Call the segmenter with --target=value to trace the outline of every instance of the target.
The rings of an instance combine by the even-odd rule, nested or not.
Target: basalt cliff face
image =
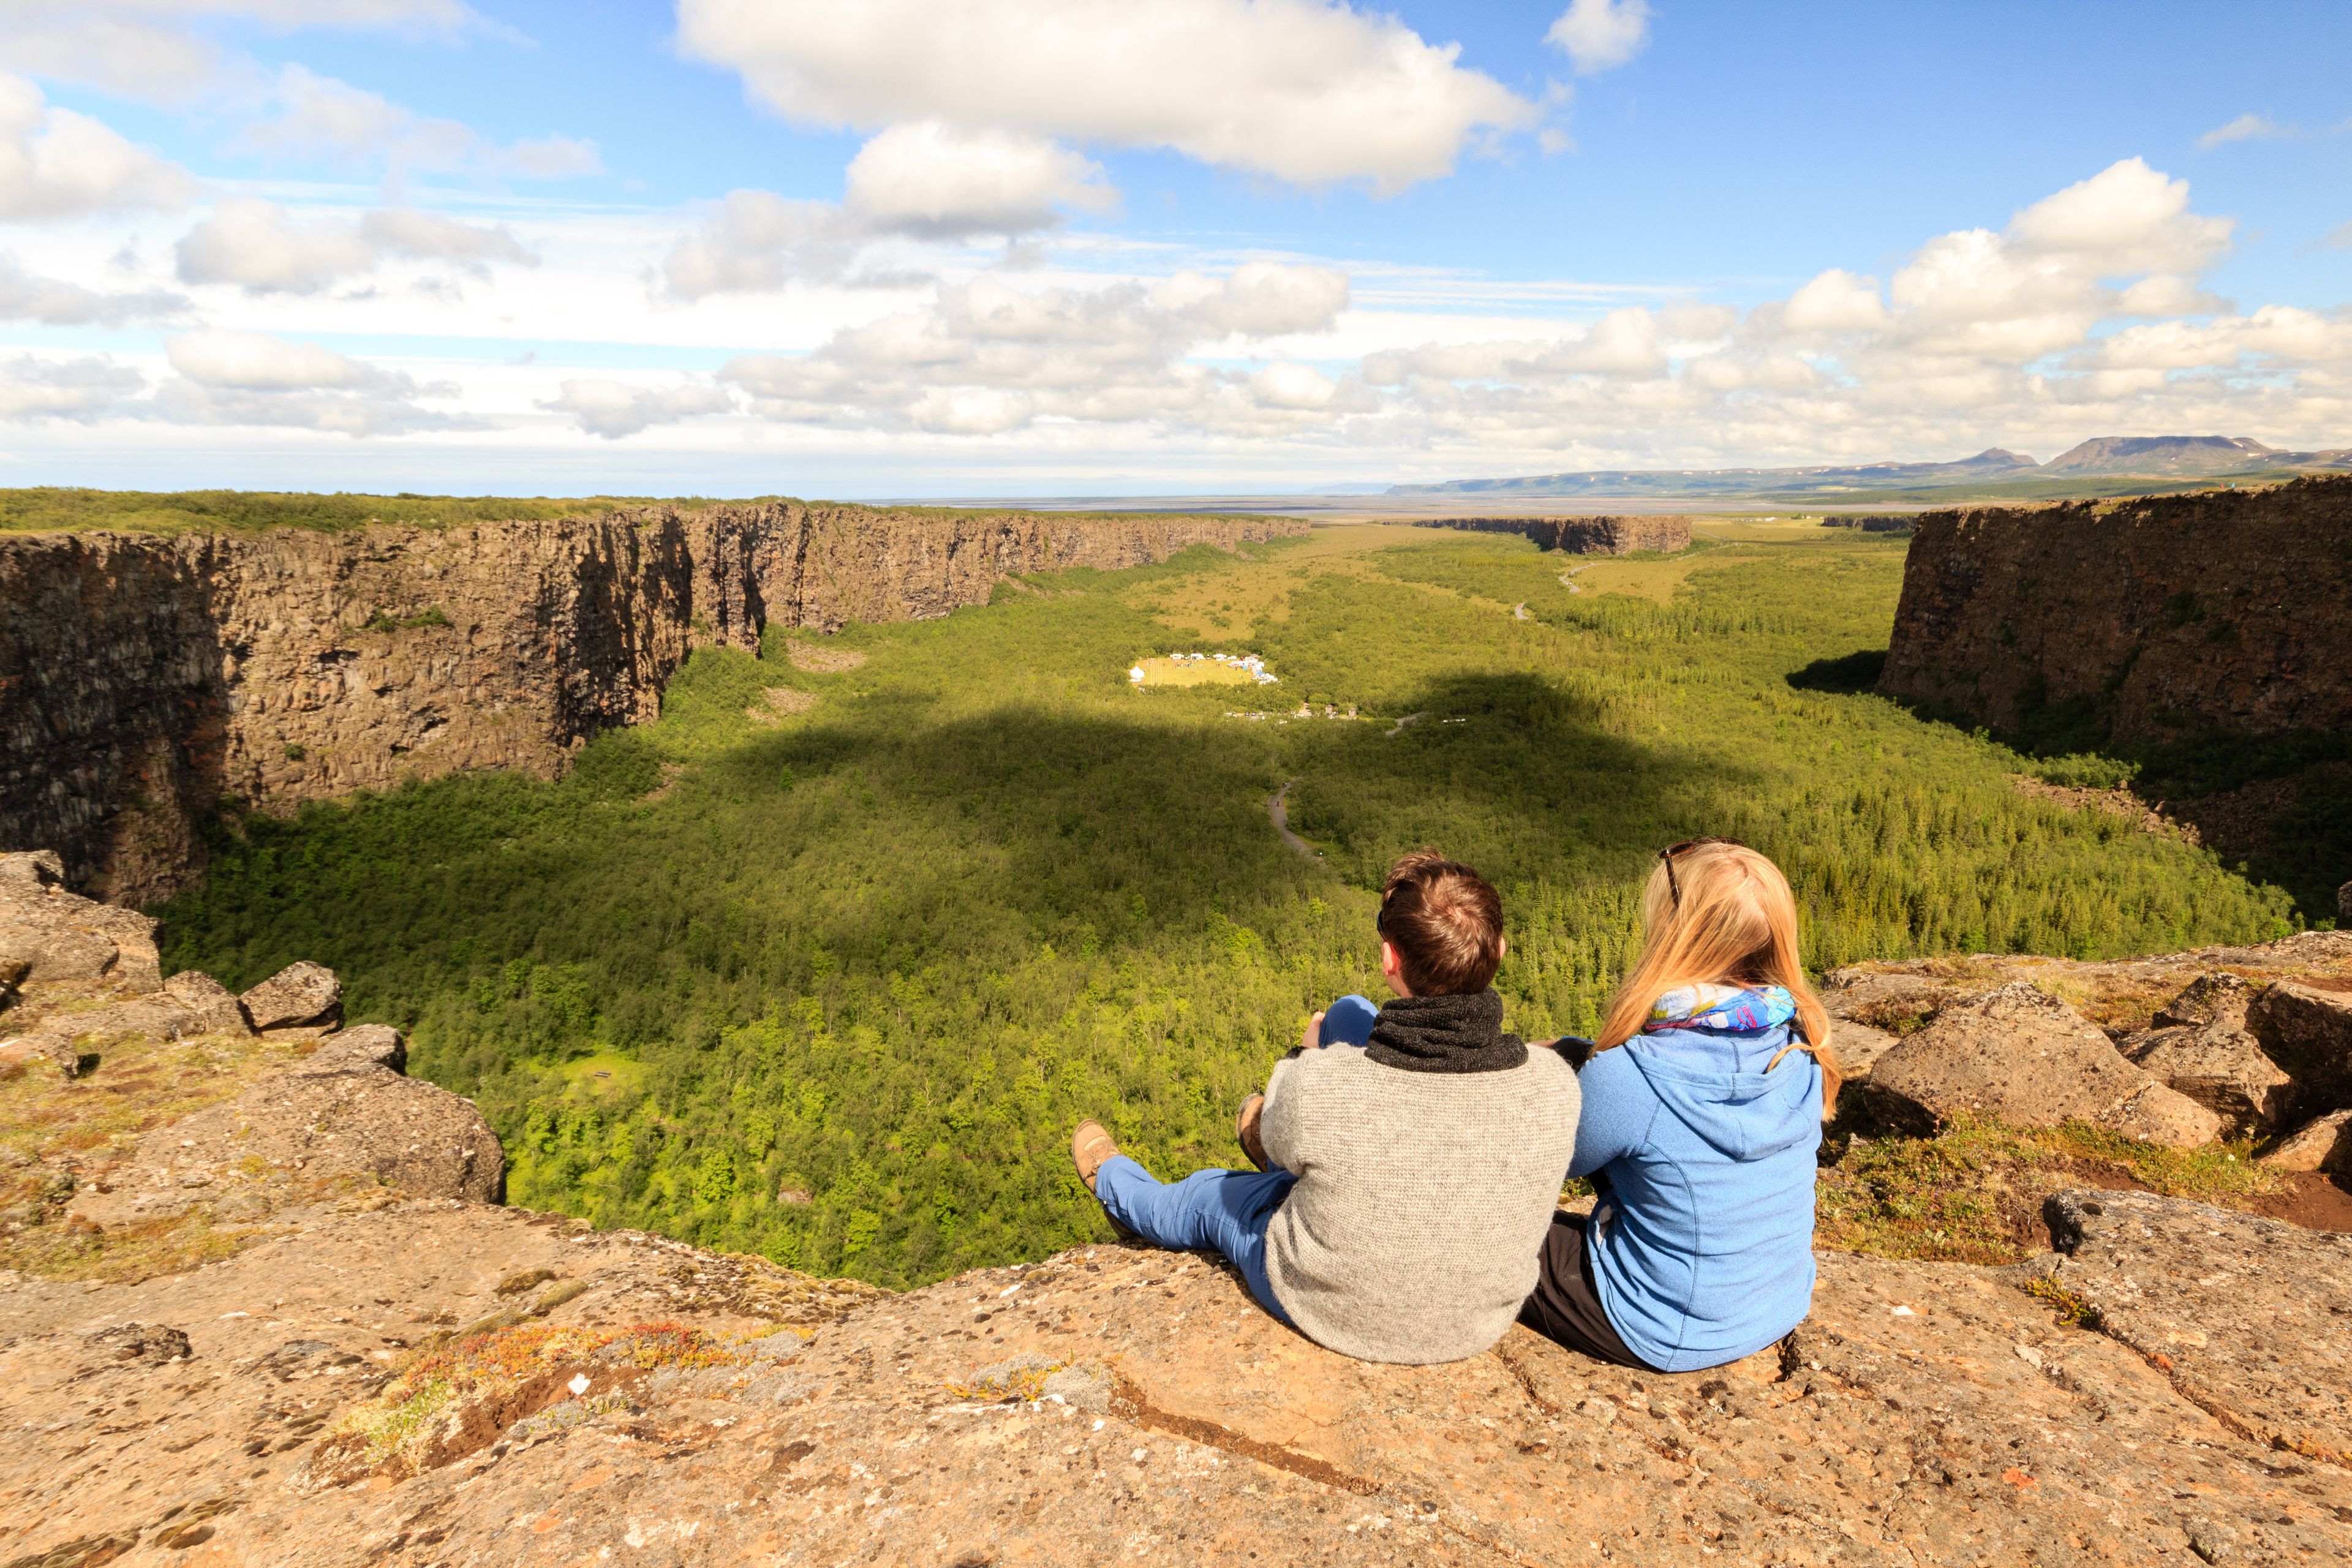
[[[1581,554],[1622,555],[1643,551],[1671,552],[1686,548],[1691,541],[1691,520],[1688,516],[1629,514],[1562,517],[1495,517],[1428,520],[1423,526],[1523,534],[1545,549]]]
[[[2008,732],[2045,705],[2068,707],[2116,740],[2162,742],[2208,729],[2251,734],[2352,730],[2352,478],[2311,478],[2262,491],[2220,490],[2161,498],[1926,512],[1917,521],[1880,689]]]
[[[55,845],[74,880],[121,903],[152,902],[201,868],[201,822],[226,797],[269,809],[468,768],[502,767],[553,777],[590,735],[655,715],[665,683],[692,650],[708,645],[754,649],[767,623],[831,631],[848,622],[925,618],[985,601],[1003,575],[1076,566],[1125,568],[1205,542],[1226,548],[1305,530],[1291,520],[1170,517],[1076,519],[1017,513],[920,513],[784,503],[685,511],[664,507],[592,517],[447,528],[163,535],[104,531],[0,537],[0,842]]]

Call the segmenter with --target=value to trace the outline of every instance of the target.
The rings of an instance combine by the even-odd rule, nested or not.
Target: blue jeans
[[[1258,1303],[1278,1321],[1290,1326],[1290,1320],[1274,1294],[1265,1271],[1265,1237],[1268,1223],[1297,1178],[1289,1173],[1204,1169],[1175,1184],[1162,1184],[1131,1158],[1118,1154],[1098,1169],[1094,1188],[1108,1215],[1150,1242],[1171,1249],[1213,1249],[1234,1264]]]

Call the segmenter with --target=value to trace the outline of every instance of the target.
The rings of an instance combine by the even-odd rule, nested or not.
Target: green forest
[[[847,627],[824,647],[866,656],[857,668],[798,668],[781,628],[761,653],[702,652],[672,684],[657,723],[598,738],[560,784],[482,773],[220,826],[206,883],[163,910],[168,961],[244,986],[301,957],[341,972],[352,1016],[410,1029],[413,1071],[478,1099],[508,1144],[510,1200],[902,1287],[1108,1235],[1066,1158],[1072,1123],[1094,1114],[1162,1175],[1237,1161],[1231,1119],[1317,1006],[1350,989],[1378,996],[1374,889],[1395,854],[1432,844],[1480,868],[1503,889],[1510,923],[1507,1026],[1533,1038],[1591,1026],[1637,942],[1636,893],[1659,846],[1704,832],[1738,837],[1777,857],[1801,894],[1811,964],[1956,951],[2015,950],[2095,957],[2279,936],[2297,927],[2293,900],[2183,839],[2017,789],[2021,772],[2100,770],[2096,757],[2042,763],[1871,695],[1853,676],[1885,642],[1903,568],[1899,537],[1730,528],[1683,558],[1583,567],[1515,538],[1358,526],[1114,574],[1073,572],[1002,584],[992,604],[931,622]],[[1125,673],[1137,658],[1192,649],[1260,654],[1279,685],[1133,690]],[[1265,806],[1286,783],[1291,826],[1321,853],[1310,861],[1277,838]],[[814,697],[804,713],[762,702],[776,686]]]

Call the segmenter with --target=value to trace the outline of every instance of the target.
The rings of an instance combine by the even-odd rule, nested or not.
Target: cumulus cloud
[[[317,293],[373,271],[389,258],[446,262],[479,277],[492,261],[534,266],[538,258],[502,227],[483,227],[409,208],[385,208],[370,213],[356,223],[332,218],[301,222],[278,205],[253,197],[222,202],[176,245],[177,272],[183,282],[237,285],[250,292]]]
[[[211,328],[166,340],[166,355],[178,376],[159,386],[152,404],[156,416],[179,424],[304,428],[358,437],[480,427],[480,421],[423,407],[419,400],[453,398],[458,390],[447,382],[419,384],[409,375],[369,364],[313,343],[299,343],[259,332]]]
[[[554,135],[500,147],[457,121],[422,117],[382,95],[292,64],[282,68],[272,93],[275,112],[247,126],[239,140],[247,149],[268,155],[401,172],[467,173],[504,177],[562,178],[601,173],[601,157],[594,142]]]
[[[207,24],[245,22],[281,31],[307,26],[447,34],[488,26],[463,0],[9,0],[0,10],[0,56],[19,70],[88,83],[115,93],[159,103],[183,104],[218,89],[227,79],[252,73],[251,63],[223,49],[203,31]]]
[[[144,385],[144,378],[134,369],[120,366],[102,356],[85,356],[60,361],[22,354],[12,361],[0,362],[0,420],[59,419],[86,424],[118,411],[123,403]]]
[[[1201,161],[1308,186],[1360,179],[1384,194],[1448,173],[1463,151],[1486,137],[1533,126],[1539,110],[1486,74],[1458,65],[1458,46],[1429,44],[1393,16],[1318,0],[971,0],[946,8],[924,0],[877,0],[847,6],[823,0],[678,0],[678,41],[687,54],[740,71],[751,95],[797,122],[864,129],[928,120],[975,131],[999,130],[1125,146],[1169,148]]]
[[[970,131],[929,121],[891,127],[866,142],[846,169],[845,214],[870,232],[903,234],[931,238],[960,238],[978,235],[1016,235],[1053,226],[1065,206],[1100,212],[1117,204],[1117,193],[1105,183],[1101,166],[1042,137],[995,130]]]
[[[1610,467],[1648,455],[1671,463],[1945,452],[1989,444],[2021,445],[2058,416],[2077,434],[2126,429],[2338,430],[2352,417],[2352,313],[2268,306],[2242,312],[2206,290],[2201,280],[2231,245],[2231,221],[2193,212],[2187,185],[2132,158],[2019,210],[2002,229],[1968,228],[1929,238],[1882,283],[1841,268],[1825,270],[1788,295],[1738,314],[1719,307],[1622,308],[1557,338],[1434,343],[1368,354],[1360,374],[1378,405],[1340,404],[1322,426],[1352,442],[1539,452],[1550,467]]]
[[[1545,40],[1566,52],[1580,75],[1593,74],[1628,63],[1647,44],[1651,13],[1645,0],[1572,0],[1572,4],[1554,21]]]
[[[719,374],[751,395],[752,413],[777,421],[970,436],[1002,434],[1044,421],[1143,424],[1264,435],[1304,428],[1339,410],[1368,406],[1354,384],[1332,381],[1312,367],[1282,362],[1248,374],[1187,363],[1187,355],[1255,342],[1328,331],[1348,301],[1347,277],[1328,268],[1254,262],[1219,279],[1184,273],[1153,286],[1132,280],[1097,289],[1018,289],[993,277],[939,289],[931,303],[843,331],[804,356],[746,356],[729,363]]]
[[[539,403],[541,408],[572,415],[582,430],[609,439],[620,439],[657,425],[676,424],[693,417],[734,412],[735,401],[727,388],[691,384],[664,388],[650,388],[605,378],[569,378],[561,383],[558,397]]]
[[[2292,131],[2258,113],[2248,112],[2200,135],[2195,143],[2200,151],[2210,151],[2224,145],[2247,141],[2285,139],[2293,134]]]
[[[37,86],[20,78],[0,74],[0,221],[27,221],[129,208],[169,208],[183,205],[194,184],[184,170],[131,142],[100,121],[68,110],[48,106]]]
[[[795,280],[832,280],[848,277],[871,244],[893,237],[949,241],[990,234],[1011,239],[1056,226],[1065,207],[1103,211],[1118,200],[1097,164],[1042,137],[1002,131],[964,131],[934,121],[891,127],[868,142],[846,168],[845,201],[837,204],[793,199],[759,190],[737,190],[723,199],[704,222],[674,247],[663,268],[666,288],[675,298],[694,299],[715,293],[772,290]]]
[[[70,281],[29,273],[13,255],[0,252],[0,321],[32,321],[54,326],[120,326],[134,321],[162,320],[181,314],[190,307],[187,299],[161,289],[107,294]]]

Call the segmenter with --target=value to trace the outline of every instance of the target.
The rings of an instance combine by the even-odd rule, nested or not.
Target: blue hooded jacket
[[[1580,1075],[1582,1104],[1570,1176],[1606,1175],[1608,1189],[1592,1212],[1589,1248],[1601,1305],[1628,1350],[1660,1372],[1684,1372],[1716,1366],[1760,1350],[1787,1333],[1809,1312],[1815,1269],[1811,1244],[1823,1076],[1811,1055],[1792,1050],[1768,1074],[1765,1065],[1790,1041],[1790,1025],[1751,1029],[1664,1028],[1593,1055]]]

